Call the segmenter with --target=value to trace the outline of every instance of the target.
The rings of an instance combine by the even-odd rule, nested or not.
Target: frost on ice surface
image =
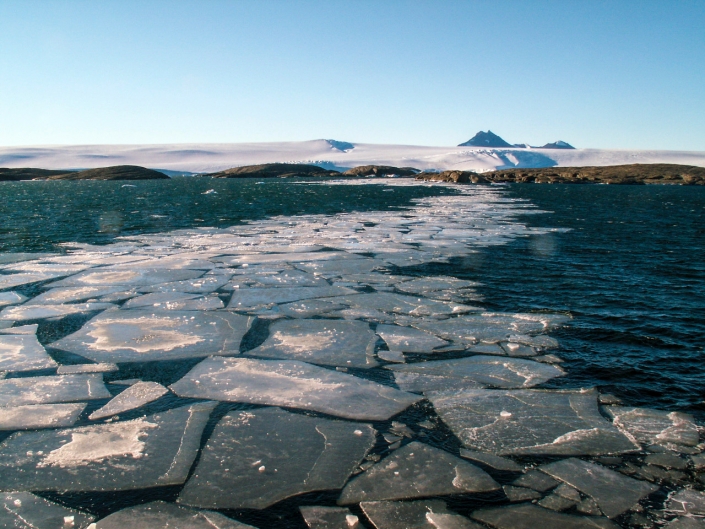
[[[263,509],[284,499],[301,493],[342,488],[349,477],[375,443],[375,431],[370,425],[309,417],[274,408],[238,412],[230,412],[219,422],[204,449],[196,469],[184,488],[177,501],[183,504],[207,508],[246,508]]]
[[[99,311],[115,307],[115,305],[108,303],[97,303],[71,304],[41,305],[29,304],[13,307],[7,307],[0,312],[0,319],[6,320],[19,321],[52,318],[88,312]]]
[[[603,408],[613,420],[615,425],[632,435],[638,441],[645,444],[674,443],[689,446],[696,446],[699,441],[699,434],[698,429],[691,415],[680,412],[671,412],[660,410],[644,408],[613,406],[607,406]]]
[[[440,391],[454,389],[495,387],[502,388],[525,388],[534,386],[565,374],[561,368],[528,360],[488,356],[474,356],[459,359],[431,361],[385,367],[393,371],[397,385],[404,391],[421,392]]]
[[[474,492],[485,492],[497,490],[499,486],[487,473],[475,466],[444,451],[419,442],[412,442],[398,449],[365,472],[352,479],[344,489],[338,501],[341,506],[366,501],[407,499],[439,495],[460,494]]]
[[[62,506],[28,492],[6,492],[0,494],[0,527],[8,528],[29,529],[86,529],[95,517],[89,514]],[[71,520],[71,525],[66,524],[67,520]]]
[[[200,362],[183,378],[169,387],[180,397],[200,398],[231,402],[238,402],[312,410],[340,417],[361,420],[386,420],[418,401],[420,397],[347,374],[297,361],[261,360],[241,358],[212,357]]]
[[[605,517],[584,517],[556,512],[533,505],[524,503],[516,506],[480,509],[472,513],[471,517],[496,529],[618,529],[618,526]]]
[[[166,394],[169,390],[160,384],[153,382],[137,382],[109,401],[106,405],[90,414],[89,419],[94,420],[112,416],[127,411],[138,408],[156,400]]]
[[[389,350],[412,353],[432,353],[433,349],[447,345],[447,341],[443,340],[432,334],[410,327],[404,327],[392,325],[377,325],[376,333],[387,343]]]
[[[635,506],[639,500],[658,490],[657,486],[631,478],[597,464],[572,458],[541,466],[540,470],[564,482],[595,500],[601,511],[609,518],[613,518],[625,512]]]
[[[30,335],[11,335],[0,335],[0,371],[14,372],[34,370],[52,368],[57,366],[56,362],[49,356],[44,348],[39,342],[34,334]]]
[[[192,294],[176,292],[156,292],[132,298],[123,305],[121,309],[148,308],[154,310],[171,310],[188,311],[215,310],[224,308],[224,304],[220,298],[214,295],[204,296],[197,294]]]
[[[361,502],[360,507],[376,529],[483,529],[480,525],[462,516],[448,510],[445,502],[438,500],[421,500],[404,502],[394,501],[369,501]]]
[[[239,289],[234,292],[228,307],[231,310],[247,310],[279,303],[286,303],[303,300],[318,298],[329,298],[335,296],[339,296],[356,292],[348,288],[327,285],[319,287],[285,287],[251,288]]]
[[[314,506],[302,506],[298,508],[309,529],[361,529],[362,527],[357,516],[353,514],[348,508],[338,507]]]
[[[192,279],[202,276],[204,271],[194,270],[162,269],[103,268],[98,270],[88,270],[54,283],[51,286],[56,287],[111,286],[130,286],[128,287],[155,285],[155,284]]]
[[[200,511],[160,501],[156,501],[121,510],[106,517],[96,523],[95,529],[159,529],[163,528],[186,529],[256,529],[252,526],[244,524],[213,511]]]
[[[59,403],[110,398],[110,394],[104,384],[101,375],[93,374],[80,374],[76,375],[48,376],[25,378],[16,378],[0,380],[0,407],[8,407],[32,404]]]
[[[639,448],[617,428],[600,415],[597,404],[596,391],[495,390],[485,389],[467,389],[469,390],[431,393],[429,399],[439,415],[466,447],[501,455],[596,455],[632,451]]]
[[[10,431],[49,428],[69,427],[74,425],[87,405],[81,402],[75,404],[51,404],[25,405],[9,407],[0,407],[0,430]]]
[[[11,291],[7,292],[0,292],[0,308],[8,305],[13,305],[21,303],[25,301],[28,297],[16,292]]]
[[[202,432],[215,403],[200,403],[128,421],[65,429],[14,433],[0,445],[0,491],[31,491],[111,491],[136,489],[184,483],[199,447]]]
[[[378,365],[373,356],[376,335],[371,331],[368,324],[363,322],[317,319],[313,320],[299,319],[275,321],[270,327],[269,336],[262,345],[245,353],[249,356],[269,358],[298,360],[316,364],[346,367],[372,368]]]
[[[221,311],[155,311],[135,309],[107,311],[92,319],[76,332],[52,344],[51,347],[75,353],[97,362],[138,362],[156,360],[168,360],[198,357],[214,354],[239,354],[240,341],[248,329],[248,317]]]

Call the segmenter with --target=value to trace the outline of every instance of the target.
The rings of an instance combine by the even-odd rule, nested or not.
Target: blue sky
[[[510,141],[537,144],[563,139],[579,147],[705,150],[705,1],[636,1],[322,1],[192,1],[100,1],[2,0],[0,4],[0,145],[281,141],[329,138],[353,142],[455,145],[488,128]]]

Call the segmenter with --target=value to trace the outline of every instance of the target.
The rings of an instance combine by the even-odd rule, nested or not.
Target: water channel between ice
[[[566,375],[552,330],[570,323],[565,313],[498,313],[485,310],[475,282],[447,276],[424,276],[405,269],[470,256],[488,247],[557,230],[528,227],[516,219],[527,214],[544,214],[525,201],[509,198],[500,186],[459,187],[456,194],[416,199],[412,206],[394,211],[272,217],[224,229],[202,228],[117,238],[111,245],[65,244],[66,254],[0,254],[0,499],[0,526],[78,528],[184,527],[437,528],[518,528],[703,527],[705,504],[700,472],[705,466],[699,428],[688,414],[635,407],[591,388],[558,390],[555,379]],[[418,181],[388,180],[328,181],[320,185],[419,186]]]

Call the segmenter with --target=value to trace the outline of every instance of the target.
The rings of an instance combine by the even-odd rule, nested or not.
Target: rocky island
[[[277,177],[281,178],[288,177],[332,176],[341,174],[339,171],[325,169],[316,165],[308,164],[284,163],[268,163],[262,164],[237,167],[218,172],[203,175],[215,178],[272,178]]]
[[[16,169],[0,168],[0,181],[46,180],[139,180],[170,179],[164,173],[138,166],[128,165],[121,165],[80,171],[60,170],[49,170],[33,168],[20,168]]]

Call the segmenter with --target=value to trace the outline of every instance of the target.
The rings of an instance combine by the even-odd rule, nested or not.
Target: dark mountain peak
[[[488,130],[488,132],[480,131],[469,140],[463,143],[459,144],[459,146],[495,147],[511,147],[513,146],[497,135]]]
[[[576,148],[566,142],[560,140],[555,142],[549,143],[546,144],[539,148],[550,149],[574,149]]]

